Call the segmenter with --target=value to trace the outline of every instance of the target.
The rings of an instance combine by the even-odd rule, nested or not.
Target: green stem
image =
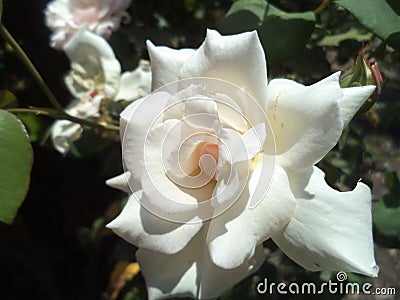
[[[41,89],[48,99],[54,108],[60,113],[65,112],[63,108],[59,103],[54,95],[48,87],[38,71],[33,64],[29,58],[23,50],[8,31],[2,23],[0,23],[0,35],[9,43],[16,54],[24,64],[36,81]]]
[[[58,113],[55,109],[43,108],[39,108],[34,107],[30,108],[14,108],[6,109],[8,112],[16,114],[19,113],[32,113],[32,114],[48,116],[53,118],[57,118],[59,117]]]
[[[83,126],[87,126],[104,130],[119,131],[119,127],[114,125],[104,124],[99,123],[95,122],[85,119],[80,119],[67,114],[64,111],[61,113],[54,109],[33,107],[31,108],[11,108],[6,110],[14,114],[21,113],[30,113],[38,115],[42,115],[51,117],[55,119],[63,119],[68,120],[72,122],[77,123]]]
[[[0,22],[1,22],[3,10],[3,4],[2,0],[0,0]]]

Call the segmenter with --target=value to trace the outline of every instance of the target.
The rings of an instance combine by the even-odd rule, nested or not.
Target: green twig
[[[63,112],[59,113],[56,109],[46,108],[30,107],[32,108],[11,108],[6,110],[14,114],[21,113],[31,113],[37,115],[41,115],[51,117],[55,119],[63,119],[68,120],[72,122],[77,123],[83,126],[88,126],[92,128],[96,128],[104,130],[119,131],[119,127],[114,125],[105,124],[99,123],[85,119],[80,119],[73,116],[69,115],[63,111]]]
[[[43,92],[46,96],[54,108],[59,112],[64,112],[64,110],[54,95],[48,87],[38,71],[33,64],[29,58],[23,50],[8,31],[2,23],[0,25],[0,34],[10,45],[17,55],[27,68],[34,78]]]
[[[48,116],[53,118],[57,118],[58,117],[58,113],[55,109],[43,108],[39,108],[34,107],[30,108],[12,108],[6,109],[7,111],[15,114],[20,113],[32,113],[32,114]]]
[[[0,22],[1,22],[3,10],[3,4],[2,0],[0,0]]]

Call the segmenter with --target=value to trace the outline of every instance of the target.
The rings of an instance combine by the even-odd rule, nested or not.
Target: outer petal
[[[343,96],[339,83],[339,73],[337,73],[313,85],[307,87],[290,80],[282,79],[278,79],[272,80],[268,86],[268,94],[266,106],[266,112],[274,133],[276,145],[277,163],[287,169],[299,169],[313,165],[325,156],[337,142],[342,132],[343,124],[340,114],[338,102]],[[269,152],[273,147],[266,145],[266,152],[272,154]]]
[[[150,128],[158,123],[153,123],[166,106],[170,97],[170,95],[164,92],[157,92],[135,101],[126,108],[121,114],[121,134],[123,158],[125,167],[131,172],[135,180],[140,180],[142,173],[143,150],[146,137]]]
[[[360,273],[370,276],[377,276],[378,270],[374,258],[371,215],[371,191],[365,184],[359,183],[352,192],[339,192],[329,187],[324,180],[324,173],[316,167],[303,170],[295,175],[290,175],[290,182],[298,203],[293,218],[287,226],[273,237],[274,242],[292,259],[305,268],[314,271],[320,270],[347,271]]]
[[[149,62],[141,59],[137,68],[131,72],[126,72],[122,73],[121,77],[120,88],[118,93],[115,97],[115,101],[122,100],[131,101],[145,96],[151,92],[151,72]]]
[[[190,57],[184,64],[181,70],[181,78],[200,77],[211,77],[216,78],[230,82],[242,88],[246,91],[258,101],[262,103],[266,96],[267,74],[265,55],[256,31],[229,36],[221,36],[216,30],[207,30],[207,36],[204,42],[192,57]]]
[[[131,192],[129,184],[129,182],[131,178],[131,173],[128,171],[124,173],[112,178],[107,180],[106,183],[108,185],[111,187],[121,190],[127,193],[129,193]]]
[[[52,1],[48,3],[44,12],[45,16],[45,23],[51,30],[55,30],[58,28],[66,26],[67,20],[71,17],[71,13],[68,7],[68,2],[64,0],[60,0],[56,1]]]
[[[343,98],[339,100],[339,104],[340,112],[342,118],[344,122],[344,127],[346,127],[350,121],[364,103],[372,93],[375,89],[375,86],[370,85],[370,86],[355,87],[342,89],[344,96]]]
[[[261,265],[265,258],[262,245],[258,246],[254,257],[247,261],[237,268],[233,270],[225,270],[214,265],[210,259],[207,249],[204,246],[204,230],[194,238],[186,248],[174,255],[166,255],[140,249],[137,251],[136,256],[139,263],[147,284],[149,299],[158,299],[169,298],[172,296],[189,296],[199,299],[209,299],[217,297],[227,289],[257,270]]]
[[[67,120],[59,120],[54,123],[51,129],[51,138],[53,145],[56,150],[62,154],[66,155],[68,152],[70,147],[70,143],[79,140],[82,135],[83,129],[79,124],[71,122]]]
[[[191,49],[183,49],[177,50],[166,47],[155,46],[149,41],[147,41],[147,45],[149,53],[151,63],[152,73],[152,90],[155,90],[167,84],[175,81],[179,79],[179,73],[182,66],[187,59],[194,54],[195,50]]]
[[[207,241],[209,248],[212,261],[217,265],[223,268],[232,269],[237,267],[253,256],[256,246],[272,236],[276,232],[285,226],[292,216],[296,203],[293,195],[290,190],[288,178],[285,171],[277,165],[274,176],[270,188],[262,201],[253,209],[249,209],[248,205],[254,191],[254,181],[258,181],[262,167],[260,162],[253,172],[248,185],[252,187],[250,191],[245,190],[236,203],[221,215],[211,220]]]
[[[189,242],[192,238],[201,228],[203,224],[194,220],[190,220],[196,224],[182,224],[167,221],[151,213],[142,207],[138,201],[145,197],[141,190],[132,195],[129,199],[126,205],[119,216],[106,226],[112,230],[118,235],[138,247],[168,254],[173,254],[183,249]]]

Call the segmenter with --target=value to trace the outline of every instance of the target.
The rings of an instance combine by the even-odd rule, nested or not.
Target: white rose
[[[65,82],[74,99],[65,111],[70,115],[81,119],[85,119],[91,117],[99,117],[100,106],[103,100],[116,101],[124,100],[127,101],[132,101],[148,94],[151,89],[151,71],[148,61],[142,60],[135,70],[121,73],[121,67],[110,45],[101,37],[86,30],[80,30],[69,40],[63,48],[69,59],[71,64],[71,70],[65,78]],[[71,143],[80,139],[83,131],[82,127],[78,124],[65,120],[60,120],[55,122],[51,130],[51,139],[54,146],[57,151],[63,154],[67,154]]]
[[[131,0],[55,0],[48,3],[45,12],[45,23],[53,32],[50,41],[50,46],[60,49],[75,32],[82,28],[86,28],[94,33],[107,38],[110,36],[112,31],[118,30],[122,19],[129,20],[129,15],[124,11],[130,6]]]
[[[342,270],[377,276],[378,270],[374,258],[372,235],[370,188],[360,182],[352,192],[339,192],[329,187],[324,180],[324,173],[314,165],[324,157],[337,142],[343,129],[375,88],[371,86],[341,89],[339,85],[339,73],[334,74],[311,86],[305,86],[290,80],[276,79],[267,83],[266,63],[264,53],[256,32],[245,33],[231,36],[223,36],[210,29],[203,44],[196,50],[188,49],[176,50],[147,43],[151,59],[153,94],[131,103],[121,115],[121,135],[125,173],[108,181],[109,185],[119,188],[131,194],[128,202],[119,216],[107,226],[117,234],[139,248],[136,255],[147,284],[149,299],[184,295],[196,298],[213,298],[259,268],[264,259],[262,242],[270,238],[292,259],[308,270]]]

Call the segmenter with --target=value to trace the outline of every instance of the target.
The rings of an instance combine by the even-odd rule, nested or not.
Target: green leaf
[[[10,224],[12,223],[20,206],[24,200],[29,188],[31,167],[33,163],[33,152],[25,129],[21,122],[12,114],[4,110],[0,110],[0,221]]]
[[[375,209],[373,217],[374,225],[379,231],[381,233],[388,236],[392,236],[400,238],[400,183],[395,172],[389,172],[386,176],[386,185],[388,188],[390,193],[382,197],[382,198],[378,203]]]
[[[400,18],[385,0],[365,0],[361,1],[347,0],[336,0],[337,4],[345,8],[356,17],[361,24],[370,30],[383,40],[387,40],[392,35],[400,32]],[[388,40],[391,46],[396,47],[396,42],[394,45],[392,41]]]
[[[17,100],[17,99],[14,94],[6,90],[0,90],[0,108],[8,108],[15,105],[12,104],[16,104]],[[1,0],[0,0],[0,4],[1,2]]]
[[[48,129],[49,125],[49,120],[45,117],[38,115],[30,113],[18,113],[17,116],[23,123],[29,135],[29,138],[32,143],[36,142],[42,138],[46,133]]]
[[[383,234],[389,236],[396,236],[400,238],[400,207],[395,208],[391,207],[387,207],[384,202],[384,200],[380,200],[375,209],[373,218],[374,224],[379,231]]]
[[[239,0],[234,3],[225,17],[217,22],[217,29],[224,34],[235,34],[253,30],[257,30],[262,44],[266,53],[268,66],[274,66],[292,57],[302,49],[309,39],[315,25],[315,16],[313,12],[293,13],[288,13],[277,8],[265,1],[261,0]]]
[[[260,23],[264,20],[266,11],[267,11],[267,7],[269,6],[265,0],[239,0],[233,4],[229,10],[226,15],[226,17],[228,17],[237,13],[244,12],[248,12],[256,16],[258,19]]]
[[[355,28],[352,28],[348,31],[343,33],[332,35],[325,36],[318,42],[318,46],[339,46],[340,43],[345,40],[355,40],[359,42],[366,41],[370,39],[371,39],[372,35],[371,33],[363,33],[359,31],[359,30]]]
[[[314,29],[315,23],[315,16],[312,12],[298,13],[285,13],[281,11],[279,14],[268,14],[268,15],[262,25],[257,29],[263,46],[266,52],[267,61],[269,65],[276,65],[290,58],[299,52],[305,45],[309,39]]]

